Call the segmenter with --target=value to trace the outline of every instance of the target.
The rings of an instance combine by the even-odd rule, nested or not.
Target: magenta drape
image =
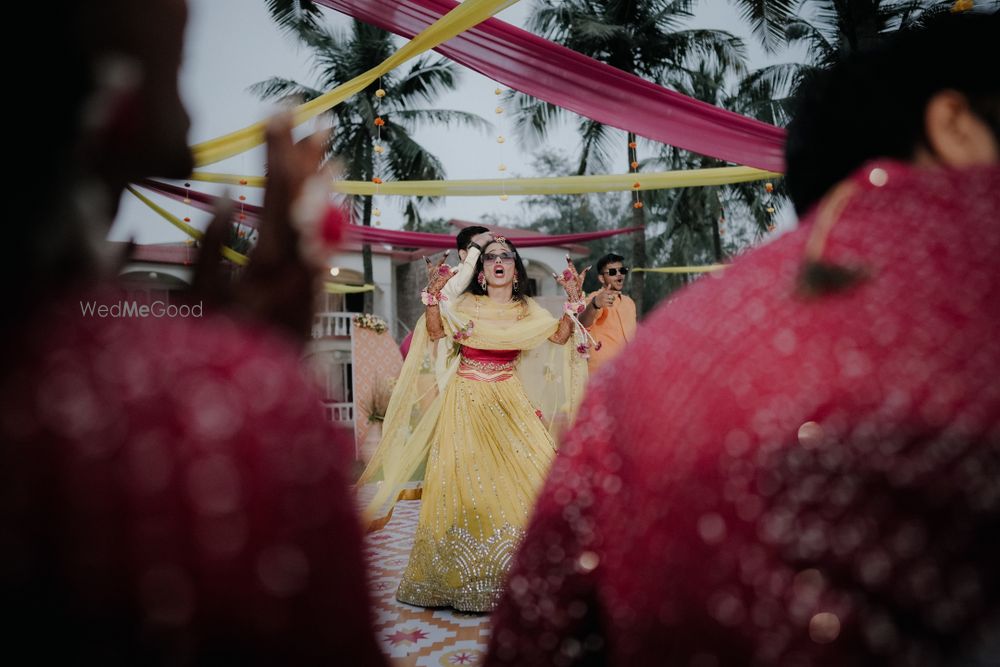
[[[455,235],[384,229],[351,224],[345,227],[344,234],[347,240],[358,242],[417,248],[454,248]],[[519,248],[556,246],[579,243],[639,231],[641,227],[627,228],[575,234],[508,236]],[[205,211],[213,211],[220,197],[189,189],[148,179],[137,182],[139,186]],[[255,205],[243,204],[241,210],[239,202],[234,202],[236,209],[246,216],[242,223],[252,228],[257,228],[262,208]]]
[[[777,172],[784,171],[783,149],[785,134],[783,129],[699,101],[632,75],[532,34],[495,18],[491,18],[434,49],[452,60],[512,88],[605,124],[657,141],[735,163]],[[452,0],[317,0],[320,4],[410,39],[458,4]]]
[[[435,248],[454,248],[455,235],[400,231],[349,225],[346,232],[347,237],[370,243],[382,243],[406,247]],[[579,243],[642,230],[642,226],[629,228],[573,234],[520,236],[512,235],[508,237],[518,248],[556,246]]]

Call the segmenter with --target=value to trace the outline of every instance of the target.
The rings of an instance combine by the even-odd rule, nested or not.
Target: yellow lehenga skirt
[[[424,479],[421,510],[412,553],[396,595],[404,603],[430,607],[449,606],[462,611],[491,612],[499,596],[510,561],[520,539],[555,452],[555,442],[527,397],[518,376],[501,370],[505,365],[463,360],[457,379],[448,385],[431,441]]]

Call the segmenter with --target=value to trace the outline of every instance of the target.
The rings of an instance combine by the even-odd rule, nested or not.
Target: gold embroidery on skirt
[[[484,540],[476,540],[468,530],[454,526],[449,528],[442,539],[436,540],[418,532],[408,565],[396,594],[397,599],[405,603],[427,607],[450,606],[460,611],[477,612],[489,612],[495,607],[502,590],[505,576],[514,552],[523,536],[523,531],[506,523]]]

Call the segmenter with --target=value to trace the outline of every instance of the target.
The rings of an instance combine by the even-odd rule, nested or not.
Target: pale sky
[[[311,85],[315,83],[307,51],[277,29],[260,0],[189,0],[189,14],[181,90],[192,120],[191,144],[225,134],[267,117],[276,110],[272,104],[261,102],[246,90],[251,84],[275,75],[292,78]],[[425,128],[416,133],[416,139],[441,158],[449,178],[496,178],[498,163],[506,163],[509,175],[538,176],[530,167],[532,147],[522,147],[513,135],[506,116],[499,117],[505,126],[492,133],[465,129]],[[188,238],[126,193],[110,237],[115,240],[135,239],[139,244],[181,241]],[[458,91],[440,97],[434,107],[471,111],[497,124],[495,82],[461,66]],[[724,29],[744,38],[749,51],[751,69],[773,62],[789,61],[788,53],[770,60],[751,37],[748,27],[739,20],[737,12],[729,3],[701,1],[690,27]],[[495,197],[453,197],[425,210],[424,216],[478,220],[484,213],[520,214],[518,196],[503,202]],[[263,174],[263,149],[256,150],[207,167],[206,171],[248,174]],[[575,155],[579,144],[570,121],[551,134],[547,145]],[[204,228],[209,216],[178,202],[153,196],[160,204],[179,217],[190,216],[193,225]],[[496,16],[523,28],[532,0],[523,0]],[[382,197],[382,226],[394,229],[402,227],[402,212]],[[330,22],[344,24],[347,18],[325,9]],[[247,188],[248,202],[259,203],[261,191]],[[194,188],[219,193],[222,189],[195,182]],[[783,228],[795,224],[789,215],[778,222]],[[495,142],[498,132],[509,138],[502,147]],[[619,163],[625,164],[624,150]]]

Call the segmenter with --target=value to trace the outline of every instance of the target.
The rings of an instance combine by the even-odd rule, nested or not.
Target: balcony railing
[[[353,403],[335,402],[324,402],[324,408],[328,422],[347,427],[353,425],[354,421],[354,407]]]
[[[314,339],[335,337],[351,337],[353,326],[353,319],[356,314],[348,312],[322,312],[315,315],[312,330],[312,336]]]

